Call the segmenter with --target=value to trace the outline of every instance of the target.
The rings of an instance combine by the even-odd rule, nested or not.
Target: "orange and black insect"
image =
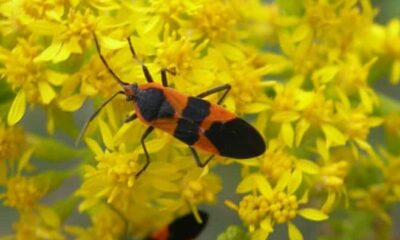
[[[193,214],[188,214],[181,217],[175,220],[170,224],[164,228],[152,234],[150,237],[146,238],[146,240],[186,240],[195,239],[202,231],[205,227],[208,221],[208,214],[203,211],[199,211],[199,214],[202,220],[201,224],[197,221]]]
[[[130,84],[122,81],[113,71],[108,64],[102,54],[96,35],[93,34],[97,50],[101,60],[110,73],[116,80],[122,88],[122,90],[114,94],[103,103],[87,121],[78,139],[82,136],[89,124],[105,105],[118,95],[122,94],[126,95],[126,100],[133,102],[135,113],[127,118],[125,122],[133,121],[137,118],[144,123],[149,126],[140,139],[145,154],[146,160],[145,164],[136,176],[139,176],[148,166],[150,162],[150,158],[146,148],[145,140],[155,128],[160,129],[172,135],[184,143],[187,144],[198,166],[203,168],[209,162],[214,155],[218,155],[232,158],[241,159],[251,158],[261,155],[265,150],[265,143],[262,137],[256,129],[248,123],[233,113],[228,111],[220,106],[226,96],[231,88],[229,84],[222,85],[201,93],[196,96],[188,96],[169,87],[168,88],[167,73],[176,74],[173,70],[163,68],[161,71],[161,80],[162,84],[155,83],[147,67],[137,56],[131,42],[129,37],[128,40],[129,46],[133,57],[141,66],[147,83],[139,85],[135,83]],[[204,97],[223,91],[224,92],[216,104],[203,100]],[[212,154],[204,163],[200,160],[195,148],[203,150]]]

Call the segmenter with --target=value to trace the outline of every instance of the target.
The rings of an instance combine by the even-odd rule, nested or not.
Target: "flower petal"
[[[242,111],[245,113],[247,113],[252,114],[261,112],[269,108],[269,106],[268,105],[264,103],[254,102],[255,103],[251,103],[247,104],[244,106]]]
[[[54,71],[50,71],[50,70],[46,72],[46,75],[48,80],[52,85],[59,86],[64,83],[64,81],[68,79],[70,75],[61,73]]]
[[[331,142],[332,144],[336,145],[343,145],[345,144],[347,139],[343,134],[343,133],[339,131],[336,127],[332,126],[333,125],[324,124],[323,126],[322,124],[322,129],[326,137],[326,139],[329,147]]]
[[[58,54],[62,47],[62,42],[60,41],[55,41],[47,48],[34,59],[34,62],[39,62],[52,60]]]
[[[82,105],[85,99],[85,96],[81,95],[73,95],[60,101],[59,104],[60,108],[65,111],[72,112],[73,112],[79,109]]]
[[[390,76],[390,82],[393,84],[398,84],[400,80],[400,60],[395,60],[392,65]]]
[[[222,44],[218,44],[217,48],[222,51],[227,58],[232,61],[237,62],[243,61],[246,57],[244,53],[242,52],[240,48],[231,44],[227,44],[226,43]]]
[[[298,146],[300,145],[305,134],[309,128],[310,127],[310,123],[307,121],[303,119],[298,122],[300,123],[297,123],[295,133],[296,131],[295,141],[295,145]]]
[[[293,145],[294,136],[294,132],[291,124],[289,123],[283,123],[281,129],[280,135],[285,143],[288,147],[292,147]]]
[[[10,110],[8,114],[8,118],[7,119],[8,125],[12,126],[19,122],[23,116],[25,112],[26,106],[26,97],[25,92],[22,88],[17,94],[11,106]]]
[[[101,36],[100,39],[99,38],[102,48],[109,49],[113,49],[113,50],[122,48],[123,47],[127,45],[126,41],[117,40],[113,38],[105,36]]]
[[[90,150],[96,155],[102,155],[103,153],[103,151],[99,144],[94,140],[90,138],[85,138],[85,141]]]
[[[288,235],[290,240],[303,240],[303,237],[300,231],[292,222],[288,222]]]
[[[328,219],[328,215],[327,215],[323,212],[317,209],[310,208],[306,208],[298,211],[298,214],[305,218],[309,220],[316,221],[320,221]]]
[[[261,194],[262,194],[267,197],[272,197],[273,193],[271,185],[269,183],[264,176],[260,175],[256,175],[256,177],[257,187]]]
[[[292,174],[289,181],[288,186],[288,192],[289,194],[293,194],[298,188],[302,182],[302,171],[299,169],[295,169]]]
[[[56,94],[55,92],[48,82],[42,81],[41,80],[38,84],[39,91],[42,99],[43,104],[48,104],[55,98]]]
[[[23,173],[22,172],[25,168],[29,162],[34,151],[34,148],[32,147],[30,148],[24,152],[20,159],[19,158],[17,172],[19,174]]]
[[[320,170],[319,166],[315,163],[309,160],[307,160],[301,159],[297,161],[297,166],[304,172],[310,174],[317,174]]]
[[[108,149],[112,150],[114,149],[112,133],[111,134],[111,129],[109,127],[103,120],[99,120],[99,124],[100,130],[102,137],[104,143]]]
[[[236,193],[245,193],[250,192],[256,188],[256,186],[255,175],[253,174],[244,178],[238,185],[236,189]]]

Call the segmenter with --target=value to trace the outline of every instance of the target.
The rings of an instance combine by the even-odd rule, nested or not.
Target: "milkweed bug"
[[[176,219],[168,225],[154,232],[150,235],[144,238],[146,240],[189,240],[194,239],[202,232],[205,227],[207,223],[209,218],[208,214],[205,211],[199,210],[197,212],[198,216],[196,217],[192,212]],[[124,227],[123,236],[119,239],[124,240],[131,240],[131,231],[129,230],[129,226],[128,221],[122,213],[111,205],[108,205],[112,211],[113,211],[120,216],[124,223]]]
[[[201,210],[198,212],[200,216],[202,221],[201,223],[197,222],[195,216],[191,213],[183,216],[175,220],[170,224],[164,228],[152,234],[153,235],[149,237],[145,240],[186,240],[195,239],[202,231],[205,227],[208,221],[208,214]]]
[[[136,62],[141,65],[147,83],[139,85],[135,83],[128,84],[120,79],[113,71],[102,54],[96,35],[93,33],[94,40],[99,57],[109,72],[122,88],[123,90],[117,92],[107,99],[93,114],[85,124],[79,136],[77,142],[81,138],[91,121],[97,116],[101,109],[119,94],[125,94],[127,101],[133,101],[135,112],[136,113],[126,118],[125,122],[130,122],[137,118],[144,123],[149,126],[141,137],[141,144],[143,148],[146,160],[144,165],[136,175],[137,178],[150,164],[150,158],[145,144],[145,140],[154,129],[157,128],[165,131],[184,143],[187,144],[198,166],[202,167],[206,166],[213,156],[217,155],[239,159],[252,158],[260,155],[264,153],[266,148],[264,140],[257,130],[247,122],[220,106],[226,96],[232,87],[228,84],[222,85],[201,93],[194,97],[185,95],[168,86],[167,73],[176,74],[171,69],[161,68],[161,79],[162,85],[155,83],[147,67],[137,56],[132,45],[130,38],[127,39],[131,53]],[[217,104],[211,103],[202,98],[222,91],[224,91]],[[203,150],[212,154],[206,161],[202,162],[199,157],[195,148]]]

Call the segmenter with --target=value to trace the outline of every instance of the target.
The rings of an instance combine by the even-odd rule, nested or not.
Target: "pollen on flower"
[[[68,29],[65,35],[62,36],[66,38],[67,39],[75,38],[80,39],[92,39],[92,32],[94,31],[97,24],[96,19],[89,9],[88,11],[88,9],[83,13],[74,11],[70,11],[68,17]]]
[[[204,2],[201,8],[197,10],[193,17],[193,27],[199,29],[201,33],[205,34],[205,37],[213,40],[228,39],[232,39],[234,36],[234,32],[230,30],[233,28],[237,21],[237,17],[235,12],[232,6],[228,3],[223,3],[219,1],[208,1],[210,0]]]
[[[281,177],[283,173],[293,168],[294,164],[295,157],[291,156],[288,152],[283,150],[284,149],[279,149],[273,150],[269,149],[266,153],[263,158],[260,159],[261,163],[260,168],[261,172],[273,180],[277,180]]]
[[[321,184],[322,184],[326,187],[335,190],[337,190],[342,188],[344,184],[344,179],[347,175],[349,168],[349,163],[346,161],[342,160],[337,162],[329,164],[323,167],[322,167],[320,175],[321,180]]]
[[[247,195],[240,201],[239,205],[238,212],[241,219],[248,225],[255,225],[257,224],[265,218],[270,211],[271,209],[271,205],[269,200],[265,197],[261,195],[258,196],[254,195]]]
[[[67,238],[61,233],[60,224],[60,220],[57,214],[53,210],[46,207],[42,207],[34,211],[27,211],[21,212],[21,216],[18,222],[12,225],[15,230],[16,234],[15,239],[45,239],[64,240]]]
[[[274,220],[278,223],[282,223],[287,222],[293,218],[297,215],[298,203],[297,197],[294,195],[289,195],[283,192],[279,192],[274,195],[274,196],[270,201],[270,213]]]
[[[263,88],[261,84],[261,74],[252,66],[246,61],[240,62],[231,64],[232,87],[231,94],[235,100],[236,107],[236,111],[240,113],[251,112],[258,112],[264,109],[248,109],[248,106],[254,103],[261,103],[265,100],[260,96],[262,96]]]
[[[123,237],[124,231],[124,223],[122,219],[121,219],[119,215],[111,211],[101,211],[100,213],[96,214],[92,217],[92,227],[89,228],[89,230],[95,238],[100,239],[120,239],[122,235]]]
[[[6,159],[15,159],[20,153],[25,143],[25,134],[24,134],[23,130],[17,127],[5,127],[4,123],[0,121],[0,161]]]
[[[284,88],[283,86],[279,85],[277,85],[275,91],[276,89],[276,95],[272,103],[271,104],[271,110],[273,113],[288,112],[294,112],[296,111],[296,107],[297,101],[295,98],[296,94],[296,91],[292,88],[288,87]]]
[[[35,42],[33,38],[23,39],[18,40],[18,44],[8,53],[7,59],[4,63],[4,69],[0,70],[7,78],[7,82],[11,85],[13,89],[17,89],[22,88],[25,92],[27,97],[27,101],[31,103],[43,103],[45,99],[41,98],[41,93],[39,88],[39,84],[45,84],[52,90],[49,84],[47,83],[46,70],[42,64],[34,62],[34,58],[40,53],[41,47]],[[46,95],[44,92],[42,95]]]
[[[351,111],[347,112],[345,113],[347,114],[342,114],[343,119],[340,120],[344,123],[343,124],[344,131],[351,139],[356,140],[354,139],[366,140],[369,134],[371,127],[378,125],[379,125],[380,121],[378,119],[375,121],[370,117],[366,115],[364,111],[357,109],[352,109]]]
[[[176,31],[174,31],[169,37],[166,32],[163,40],[160,44],[157,50],[157,54],[156,61],[163,67],[170,69],[175,69],[178,74],[183,75],[187,74],[191,70],[193,66],[193,62],[199,55],[201,49],[195,48],[194,44],[188,39],[184,37],[178,39]]]
[[[56,14],[60,16],[63,14],[63,1],[61,0],[50,0],[45,1],[41,0],[35,0],[29,1],[25,0],[22,2],[22,6],[25,11],[29,16],[33,18],[38,19],[54,15],[54,13],[58,13]]]
[[[110,75],[108,71],[104,66],[97,55],[94,55],[91,60],[78,74],[74,75],[74,78],[77,78],[76,84],[79,82],[81,82],[80,92],[86,96],[100,96],[104,98],[107,98],[120,89]],[[112,62],[113,70],[119,73],[119,66],[116,66],[112,60],[113,58],[106,56],[109,62]],[[73,78],[71,81],[75,81]]]
[[[191,203],[196,204],[206,202],[210,203],[215,201],[215,197],[213,192],[208,189],[206,184],[200,180],[193,180],[188,182],[185,188],[182,192],[183,197],[188,201]]]
[[[162,16],[165,20],[167,22],[171,19],[177,19],[182,14],[187,12],[187,7],[185,3],[190,1],[174,0],[169,1],[157,0],[152,0],[150,4],[150,8],[152,13],[158,14]]]
[[[0,195],[0,198],[4,198],[4,204],[10,207],[13,207],[19,209],[30,209],[34,207],[38,202],[43,195],[44,195],[43,188],[39,186],[37,182],[32,178],[20,176],[18,176],[8,179],[7,186],[7,190],[4,194]]]
[[[304,104],[303,116],[306,120],[312,124],[316,125],[320,125],[326,123],[330,123],[332,119],[333,113],[333,109],[334,105],[332,100],[327,100],[323,92],[323,89],[319,89],[314,93],[309,93],[310,95],[304,99],[302,104]]]
[[[132,157],[132,154],[124,153],[125,154],[119,153],[110,153],[112,154],[107,154],[99,156],[96,159],[100,162],[97,168],[105,170],[109,184],[114,185],[119,185],[128,187],[132,187],[135,181],[136,175],[140,167],[136,160],[136,158]]]

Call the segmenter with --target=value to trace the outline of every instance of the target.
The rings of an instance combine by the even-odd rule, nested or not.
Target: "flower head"
[[[8,179],[7,184],[7,191],[0,195],[6,205],[12,207],[22,210],[31,209],[37,206],[38,202],[44,195],[46,191],[35,179],[30,177],[17,176]]]

